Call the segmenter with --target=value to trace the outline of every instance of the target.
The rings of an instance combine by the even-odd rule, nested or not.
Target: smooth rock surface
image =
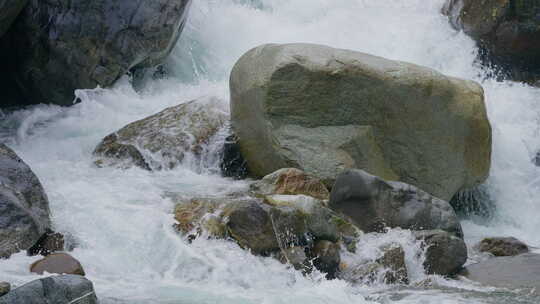
[[[56,253],[48,255],[44,258],[33,263],[30,267],[30,272],[42,275],[43,273],[58,274],[71,274],[84,276],[85,272],[80,262],[70,255],[65,253]]]
[[[34,245],[45,231],[50,228],[49,205],[47,196],[39,180],[27,164],[15,154],[15,152],[3,144],[0,144],[0,258],[5,258],[16,252],[27,249]]]
[[[195,100],[169,108],[151,116],[129,124],[121,129],[109,135],[95,148],[94,155],[98,158],[95,163],[99,166],[113,166],[121,168],[128,168],[134,165],[147,170],[173,169],[187,157],[197,158],[203,153],[204,147],[210,140],[225,124],[227,117],[222,100],[212,97]]]
[[[93,286],[92,282],[81,276],[77,275],[62,275],[60,276],[53,276],[36,280],[16,288],[6,295],[0,298],[0,304],[90,304],[99,304]]]
[[[301,170],[294,168],[283,168],[266,176],[261,180],[257,181],[250,186],[250,190],[254,192],[255,194],[264,196],[277,194],[280,195],[304,195],[313,197],[320,200],[329,200],[330,193],[321,180],[313,176],[308,175]]]
[[[414,233],[417,239],[424,241],[425,257],[424,267],[428,274],[448,275],[452,275],[458,272],[467,260],[467,248],[465,243],[462,239],[441,230],[433,230],[429,231],[415,231]]]
[[[403,62],[393,61],[362,53],[310,44],[270,44],[257,47],[244,54],[233,68],[230,79],[231,99],[231,122],[234,133],[238,136],[241,150],[252,176],[261,177],[280,169],[294,167],[324,180],[327,186],[331,185],[338,174],[345,168],[360,168],[388,180],[398,180],[412,184],[438,197],[448,200],[459,190],[473,187],[487,179],[491,158],[491,128],[487,117],[482,86],[474,82],[445,76],[431,69]]]
[[[161,62],[170,52],[176,43],[185,23],[191,0],[91,0],[47,0],[29,0],[28,4],[6,35],[9,44],[13,49],[13,56],[16,63],[15,76],[27,100],[36,103],[52,103],[62,105],[71,105],[75,99],[74,90],[79,89],[92,89],[98,86],[105,87],[112,85],[115,81],[131,69],[153,66]]]
[[[461,237],[463,234],[461,225],[454,211],[448,202],[437,198],[413,186],[400,182],[387,182],[362,170],[349,169],[339,175],[332,190],[329,204],[330,208],[352,219],[353,223],[365,232],[383,232],[386,227],[394,228],[399,227],[404,229],[421,230],[441,229]]]
[[[15,20],[26,4],[27,4],[28,0],[0,0],[0,38],[6,32]]]
[[[515,238],[511,237],[497,237],[493,238],[488,238],[484,239],[478,244],[478,248],[480,252],[488,252],[496,256],[513,256],[529,252],[528,246],[524,243]]]

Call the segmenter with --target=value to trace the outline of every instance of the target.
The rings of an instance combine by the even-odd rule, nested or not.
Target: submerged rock
[[[4,296],[0,297],[0,304],[51,304],[55,303],[92,304],[99,304],[93,286],[92,282],[81,276],[77,275],[62,275],[44,278],[33,281],[16,288]]]
[[[339,244],[324,240],[316,242],[311,252],[313,259],[313,265],[319,270],[327,274],[327,278],[330,279],[335,278],[338,271],[341,260],[340,252],[340,248]]]
[[[0,297],[5,295],[6,294],[10,292],[11,288],[11,284],[7,282],[0,282]]]
[[[0,258],[7,258],[12,254],[22,250],[26,250],[36,243],[46,230],[50,228],[49,205],[47,196],[39,180],[25,162],[17,156],[14,151],[0,143]]]
[[[44,258],[33,263],[30,267],[30,272],[42,275],[43,273],[58,274],[71,274],[84,276],[85,272],[80,262],[70,255],[65,253],[56,253],[48,255]]]
[[[448,275],[452,275],[458,272],[467,260],[467,248],[463,239],[457,237],[445,231],[439,230],[431,230],[429,231],[415,231],[414,233],[417,239],[424,242],[425,257],[424,267],[428,274]]]
[[[29,0],[0,0],[0,38],[6,32],[15,20],[16,18],[25,6]]]
[[[227,119],[227,114],[222,108],[224,103],[220,100],[212,97],[198,99],[166,109],[154,115],[132,123],[109,135],[95,148],[94,155],[99,159],[95,162],[100,166],[108,165],[123,168],[128,168],[134,165],[149,170],[173,169],[188,156],[199,157],[203,152],[204,147],[210,140],[224,125]]]
[[[388,182],[361,170],[349,169],[339,175],[332,190],[329,204],[330,208],[350,218],[356,226],[365,232],[383,232],[386,227],[394,228],[399,227],[404,229],[421,230],[443,229],[462,238],[462,229],[458,219],[452,207],[445,201],[437,198],[413,186],[400,182]]]
[[[474,82],[445,76],[431,69],[407,63],[390,60],[362,53],[309,44],[270,45],[257,47],[244,54],[233,68],[230,81],[231,97],[231,121],[233,130],[239,139],[240,149],[247,162],[250,173],[258,178],[282,168],[296,167],[323,180],[327,186],[332,184],[337,175],[345,168],[361,168],[384,179],[404,181],[448,201],[459,190],[473,187],[487,179],[491,157],[491,128],[487,117],[482,87]]]
[[[329,191],[322,182],[322,181],[315,177],[309,175],[298,169],[292,168],[285,168],[277,171],[266,176],[262,179],[252,184],[250,188],[255,194],[264,196],[277,194],[284,195],[304,195],[313,197],[320,200],[328,200],[330,195]]]
[[[191,0],[93,0],[51,1],[29,0],[28,4],[6,35],[16,64],[15,77],[27,100],[36,103],[53,103],[61,105],[72,105],[74,98],[74,90],[79,89],[92,89],[99,86],[104,87],[110,86],[119,78],[131,69],[154,66],[164,60],[176,43],[186,22]]]
[[[511,78],[516,80],[534,82],[540,79],[540,3],[536,0],[486,0],[482,1],[474,0],[448,0],[442,12],[449,16],[450,22],[455,28],[463,31],[477,41],[482,49],[483,59],[489,63],[493,63],[502,68]]]
[[[511,237],[496,237],[494,238],[485,238],[478,244],[478,248],[480,252],[488,252],[496,256],[513,256],[529,252],[528,246],[524,243],[515,238]]]
[[[223,149],[223,154],[220,166],[223,176],[227,177],[231,177],[237,179],[243,179],[247,178],[248,174],[247,164],[240,151],[237,138],[235,135],[231,135],[226,138]]]

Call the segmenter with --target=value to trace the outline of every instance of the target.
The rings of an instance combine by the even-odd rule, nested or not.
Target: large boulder
[[[223,128],[227,118],[226,112],[223,108],[223,102],[215,97],[202,98],[168,108],[156,114],[130,124],[104,138],[94,151],[94,155],[98,158],[96,162],[99,166],[109,165],[123,168],[127,168],[134,165],[149,170],[171,169],[175,167],[187,157],[197,158],[203,154],[205,146],[218,131]]]
[[[26,4],[27,4],[28,0],[0,0],[0,38],[6,32],[15,20]]]
[[[476,40],[484,52],[486,59],[503,67],[515,80],[527,80],[532,81],[540,79],[540,3],[536,0],[486,0],[482,1],[474,0],[448,0],[443,9],[443,13],[449,16],[452,25],[457,29],[462,30]]]
[[[452,275],[460,271],[467,260],[467,248],[465,243],[462,238],[459,238],[445,231],[439,230],[426,230],[422,231],[415,231],[414,234],[416,238],[422,242],[425,253],[425,260],[423,265],[427,273],[431,274],[446,275]]]
[[[386,227],[394,228],[399,227],[404,229],[419,230],[426,230],[439,229],[447,231],[459,237],[463,235],[461,226],[456,214],[448,202],[433,196],[413,186],[400,182],[385,181],[362,170],[354,169],[349,169],[339,175],[332,190],[329,204],[330,208],[348,217],[361,229],[365,232],[383,232]]]
[[[47,196],[39,180],[25,162],[17,156],[14,151],[3,144],[0,144],[0,257],[6,258],[12,254],[21,250],[26,250],[36,243],[51,225],[49,214],[49,205]]]
[[[50,304],[54,303],[93,304],[99,304],[93,286],[92,282],[81,276],[77,275],[62,275],[44,278],[32,281],[13,290],[0,298],[0,304]]]
[[[457,191],[475,186],[486,179],[490,168],[491,148],[491,128],[487,118],[482,87],[474,82],[446,76],[431,69],[403,62],[393,61],[363,53],[310,44],[271,44],[257,47],[244,54],[233,68],[230,80],[231,98],[231,119],[233,130],[239,139],[241,151],[253,176],[262,177],[281,168],[295,167],[320,178],[329,186],[344,168],[360,168],[388,180],[398,180],[412,184],[442,199],[449,200]]]
[[[109,86],[131,69],[153,66],[161,62],[170,52],[176,43],[185,23],[191,0],[90,0],[51,0],[47,1],[30,0],[27,5],[6,36],[16,64],[15,77],[27,100],[37,103],[42,102],[69,106],[74,100],[74,90]]]

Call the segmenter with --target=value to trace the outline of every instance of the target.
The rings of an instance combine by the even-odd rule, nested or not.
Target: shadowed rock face
[[[7,257],[16,252],[30,248],[50,226],[49,210],[48,199],[40,182],[31,170],[11,149],[0,143],[0,257]]]
[[[30,0],[28,4],[7,35],[8,43],[13,50],[13,56],[16,62],[16,80],[29,101],[35,103],[53,103],[61,105],[71,105],[74,99],[74,90],[109,86],[132,68],[153,66],[160,62],[169,54],[176,42],[185,23],[191,0],[96,0],[92,1],[82,0]]]
[[[347,168],[360,168],[388,180],[399,180],[416,186],[442,199],[449,200],[457,191],[475,186],[485,180],[489,172],[491,153],[491,129],[486,112],[482,88],[475,82],[448,77],[428,68],[351,51],[310,44],[261,45],[260,46],[245,53],[233,68],[230,81],[231,97],[231,123],[251,175],[261,177],[282,168],[294,167],[321,179],[329,187],[341,171]]]
[[[418,231],[414,232],[417,239],[423,241],[425,253],[424,267],[428,274],[450,275],[454,274],[460,270],[467,260],[467,248],[463,239],[457,237],[445,231],[439,230],[426,230],[424,231]]]
[[[0,38],[7,31],[26,4],[27,4],[28,0],[0,0]]]

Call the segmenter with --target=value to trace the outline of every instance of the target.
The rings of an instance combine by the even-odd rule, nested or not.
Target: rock
[[[337,244],[326,240],[322,240],[315,243],[315,245],[311,251],[311,255],[313,258],[313,265],[319,270],[327,274],[327,278],[331,279],[335,278],[341,261],[340,250],[340,246]]]
[[[123,168],[128,168],[134,165],[149,170],[173,169],[188,156],[200,157],[203,152],[205,144],[224,126],[227,116],[225,111],[219,110],[224,106],[221,100],[213,98],[203,98],[168,108],[147,118],[131,123],[114,133],[109,135],[95,148],[94,155],[99,158],[96,162],[99,166],[108,165]]]
[[[322,182],[322,181],[315,177],[309,175],[298,169],[292,168],[285,168],[277,171],[266,176],[261,180],[254,183],[250,186],[251,191],[262,196],[278,194],[287,195],[304,195],[313,197],[320,200],[328,200],[330,195],[329,191]]]
[[[425,250],[425,257],[424,268],[429,274],[450,275],[457,273],[465,263],[467,260],[467,248],[465,243],[462,239],[441,230],[432,230],[430,231],[415,231],[414,234],[418,240],[422,240]]]
[[[130,70],[157,65],[166,58],[176,43],[185,24],[191,0],[158,0],[154,1],[138,0],[99,0],[93,1],[79,0],[65,1],[53,0],[49,1],[29,0],[28,4],[6,35],[16,63],[15,77],[25,95],[26,99],[35,103],[53,103],[61,105],[71,105],[75,97],[73,92],[77,89],[92,89],[98,86],[105,87],[112,85],[116,80]]]
[[[44,258],[33,263],[30,267],[30,272],[42,275],[45,272],[53,274],[71,274],[84,276],[85,274],[84,270],[82,266],[79,261],[74,258],[70,255],[65,253],[55,253],[49,255]]]
[[[0,0],[0,38],[6,32],[15,20],[15,19],[19,14],[27,3],[28,0]]]
[[[5,295],[10,292],[11,288],[11,284],[7,282],[0,282],[0,297],[4,296]]]
[[[13,290],[6,295],[0,298],[0,304],[48,304],[57,303],[90,304],[99,304],[93,286],[92,282],[81,276],[77,275],[62,275],[44,278],[32,281]]]
[[[530,289],[537,294],[540,289],[540,254],[527,253],[516,256],[506,257],[497,257],[474,264],[468,266],[459,273],[471,280],[479,282],[483,284],[502,288],[521,289]]]
[[[332,190],[329,204],[330,208],[350,218],[355,225],[365,232],[383,232],[386,227],[394,228],[399,227],[404,229],[421,230],[443,229],[462,238],[462,229],[458,219],[452,207],[445,201],[432,196],[416,187],[400,182],[388,182],[361,170],[349,169],[339,175]]]
[[[512,79],[533,82],[540,79],[540,3],[536,0],[487,0],[483,1],[471,0],[448,0],[443,9],[443,13],[449,16],[451,24],[457,29],[463,31],[477,41],[482,50],[483,58],[488,63],[492,63],[502,68]]]
[[[47,196],[39,180],[25,162],[17,156],[14,151],[0,143],[0,258],[6,258],[16,252],[30,248],[50,226],[49,205]]]
[[[46,230],[46,231],[32,247],[27,250],[27,254],[30,256],[34,256],[40,254],[46,256],[50,254],[58,251],[62,251],[65,249],[64,244],[64,236],[49,229]]]
[[[247,178],[248,174],[246,162],[241,154],[238,143],[238,139],[235,135],[231,135],[226,138],[224,145],[222,160],[220,166],[223,176],[227,177],[231,177],[235,179],[243,179]]]
[[[224,223],[222,223],[221,214],[223,206],[227,203],[222,200],[210,198],[197,198],[189,200],[189,202],[177,204],[175,211],[175,220],[179,223],[174,226],[184,234],[188,234],[194,232],[199,235],[205,230],[208,234],[208,235],[217,238],[226,238],[226,228]]]
[[[413,185],[447,201],[459,190],[470,188],[483,182],[488,177],[491,155],[491,128],[487,118],[482,87],[474,82],[445,76],[431,69],[356,52],[309,44],[277,44],[259,46],[243,55],[233,68],[230,81],[231,97],[231,122],[233,130],[238,137],[241,151],[247,162],[250,174],[259,178],[280,169],[294,167],[323,180],[330,187],[337,176],[345,168],[360,168],[388,180],[399,180]]]
[[[305,274],[312,272],[312,264],[310,260],[306,254],[306,248],[299,246],[296,246],[288,248],[283,248],[276,256],[277,259],[283,263],[288,263],[293,266],[297,270],[301,271]]]
[[[488,252],[496,256],[513,256],[529,252],[528,246],[524,243],[515,238],[511,237],[497,237],[495,238],[485,238],[478,244],[478,248],[480,252]]]

